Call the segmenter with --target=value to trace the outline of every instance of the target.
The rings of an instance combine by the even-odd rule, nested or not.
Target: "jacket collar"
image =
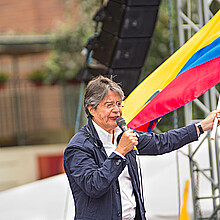
[[[90,133],[97,143],[99,147],[103,147],[103,145],[101,141],[95,128],[92,122],[92,117],[90,116],[88,116],[88,125],[90,132]]]

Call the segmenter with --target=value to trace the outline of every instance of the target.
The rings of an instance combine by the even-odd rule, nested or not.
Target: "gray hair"
[[[84,97],[84,106],[86,114],[89,116],[90,114],[87,108],[89,107],[87,106],[91,106],[95,109],[96,109],[99,103],[103,100],[106,95],[110,90],[118,94],[123,101],[124,97],[124,93],[121,88],[117,83],[106,77],[100,75],[100,76],[97,77],[93,79],[88,83]]]

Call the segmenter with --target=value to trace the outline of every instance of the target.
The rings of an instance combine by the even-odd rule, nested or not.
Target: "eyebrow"
[[[107,101],[104,103],[114,103],[114,101]],[[116,101],[116,104],[118,102],[122,102],[122,100],[118,100],[120,101]]]
[[[115,104],[119,103],[122,103],[122,101],[115,101],[117,102],[112,101],[108,101],[104,103],[104,105],[107,104],[112,104],[117,103]]]

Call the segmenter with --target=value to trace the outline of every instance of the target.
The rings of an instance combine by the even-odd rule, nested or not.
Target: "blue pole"
[[[83,97],[85,85],[85,82],[83,81],[81,82],[80,91],[79,100],[78,105],[77,114],[75,126],[75,133],[78,131],[80,122],[81,114],[82,107]]]

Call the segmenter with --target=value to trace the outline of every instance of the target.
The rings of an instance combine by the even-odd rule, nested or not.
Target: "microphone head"
[[[116,120],[117,125],[120,127],[124,126],[125,124],[126,126],[126,123],[124,119],[125,118],[120,117],[119,116]]]

